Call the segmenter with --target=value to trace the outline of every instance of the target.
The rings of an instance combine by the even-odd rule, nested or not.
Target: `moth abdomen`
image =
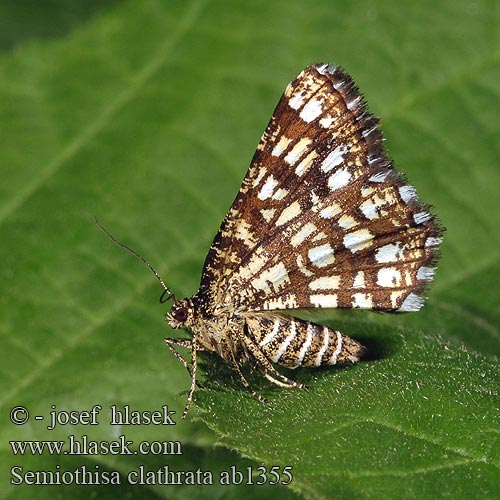
[[[359,361],[365,349],[361,344],[347,336],[330,328],[299,319],[276,314],[265,315],[256,315],[247,319],[248,329],[257,344],[269,360],[282,366],[293,369],[300,367],[315,367]]]

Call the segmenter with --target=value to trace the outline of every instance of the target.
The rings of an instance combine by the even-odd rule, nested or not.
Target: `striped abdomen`
[[[325,365],[332,365],[346,361],[357,362],[364,352],[365,348],[356,341],[344,335],[325,326],[278,314],[255,314],[246,319],[249,333],[268,359],[273,362],[288,368],[296,368],[302,366],[311,367]]]

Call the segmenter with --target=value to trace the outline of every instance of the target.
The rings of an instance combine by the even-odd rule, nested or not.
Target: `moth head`
[[[173,304],[170,312],[165,315],[167,319],[168,323],[171,328],[176,329],[180,328],[184,326],[190,326],[193,321],[193,307],[191,301],[187,299],[180,300],[174,299],[174,304]]]

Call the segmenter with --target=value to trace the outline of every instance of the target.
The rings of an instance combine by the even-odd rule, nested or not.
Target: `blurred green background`
[[[0,399],[0,453],[2,464],[0,498],[250,498],[271,496],[321,498],[396,498],[407,497],[496,498],[500,481],[499,369],[500,340],[499,273],[500,101],[500,4],[495,0],[465,1],[247,1],[5,1],[0,4]],[[126,405],[150,411],[166,404],[180,413],[189,383],[187,374],[164,347],[162,338],[172,333],[164,323],[158,282],[129,255],[113,246],[92,223],[93,213],[121,239],[148,258],[179,297],[195,293],[207,249],[242,180],[257,143],[286,84],[307,64],[324,61],[340,64],[355,78],[374,114],[380,116],[389,153],[426,202],[432,203],[447,229],[436,282],[426,306],[416,315],[339,314],[330,320],[339,329],[365,340],[377,355],[353,369],[296,374],[312,386],[307,395],[261,386],[272,403],[264,407],[246,396],[221,364],[206,358],[210,382],[199,394],[189,419],[173,427],[139,426],[124,429],[108,426],[105,417],[98,427],[61,427],[51,432],[35,420],[16,428],[7,417],[12,406],[25,405],[32,415],[47,415],[53,404],[59,409],[89,409],[94,405]],[[174,470],[223,470],[231,466],[294,466],[293,489],[273,486],[9,486],[11,466],[20,465],[27,470],[51,470],[57,465],[70,470],[83,464],[124,473],[144,463],[152,471],[167,464]],[[13,456],[9,439],[63,439],[72,434],[110,440],[124,433],[130,440],[181,440],[183,456]]]

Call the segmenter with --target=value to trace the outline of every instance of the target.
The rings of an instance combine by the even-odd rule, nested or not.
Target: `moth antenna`
[[[160,303],[162,304],[169,301],[169,300],[173,298],[176,303],[177,301],[177,300],[174,294],[170,292],[171,291],[166,288],[165,289],[160,297]]]
[[[104,227],[98,220],[94,214],[93,218],[96,225],[110,238],[113,243],[129,252],[130,253],[145,264],[151,271],[158,280],[164,289],[161,297],[161,301],[165,302],[174,296],[163,280],[150,263],[141,255],[123,243],[118,240],[111,234],[109,230]],[[165,300],[165,293],[168,296]]]

